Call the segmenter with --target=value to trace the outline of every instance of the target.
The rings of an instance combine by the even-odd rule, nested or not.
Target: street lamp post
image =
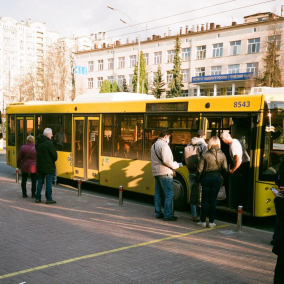
[[[138,62],[137,79],[137,93],[139,93],[140,81],[140,36],[137,30],[137,28],[133,21],[128,15],[123,12],[108,5],[107,7],[112,10],[115,10],[120,12],[129,18],[130,22],[132,22],[132,25],[128,23],[121,19],[119,20],[122,22],[130,26],[134,29],[138,36]]]

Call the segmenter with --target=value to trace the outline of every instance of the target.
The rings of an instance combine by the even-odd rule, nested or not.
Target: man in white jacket
[[[173,160],[173,155],[171,150],[169,146],[170,136],[170,132],[167,130],[163,130],[160,135],[157,141],[152,145],[151,152],[152,172],[155,179],[155,198],[154,196],[155,204],[155,208],[156,218],[161,219],[162,217],[164,221],[175,221],[178,219],[172,215],[172,203],[174,195],[173,184],[173,170],[179,168],[179,164]],[[164,209],[164,214],[162,211],[162,193],[164,193],[165,198]]]

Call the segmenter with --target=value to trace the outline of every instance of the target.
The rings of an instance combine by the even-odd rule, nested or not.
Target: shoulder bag
[[[34,145],[22,160],[21,158],[21,160],[19,166],[19,168],[21,168],[24,161],[35,147]]]

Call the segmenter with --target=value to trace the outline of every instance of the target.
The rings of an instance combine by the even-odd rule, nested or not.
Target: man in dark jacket
[[[277,184],[279,189],[280,195],[276,193],[272,192],[275,196],[274,202],[276,211],[276,216],[278,219],[278,224],[277,233],[275,232],[276,237],[274,241],[273,252],[274,253],[278,256],[276,265],[275,270],[274,280],[274,284],[278,284],[283,283],[284,279],[284,223],[284,200],[283,196],[284,192],[284,162],[282,162],[278,171],[278,177],[275,183]]]
[[[52,129],[46,128],[43,133],[43,134],[38,136],[36,141],[37,159],[37,165],[38,181],[36,197],[36,203],[41,203],[41,194],[42,188],[44,181],[44,176],[46,176],[46,194],[45,192],[46,200],[46,204],[53,204],[57,202],[52,199],[52,184],[53,176],[55,172],[55,162],[57,159],[57,153],[55,148],[51,140],[52,135]]]

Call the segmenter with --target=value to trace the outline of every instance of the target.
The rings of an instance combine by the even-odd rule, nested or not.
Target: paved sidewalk
[[[76,192],[59,186],[55,187],[53,197],[58,203],[54,205],[37,204],[30,197],[25,199],[21,197],[20,185],[6,175],[6,177],[0,177],[0,276],[0,283],[24,283],[28,284],[51,283],[181,283],[199,284],[204,283],[272,283],[276,257],[272,254],[270,245],[271,233],[245,228],[242,233],[237,233],[233,225],[217,222],[218,227],[213,229],[204,229],[191,222],[188,214],[177,212],[178,222],[166,222],[154,218],[154,208],[127,202],[122,206],[118,206],[118,199],[84,194],[79,198]],[[46,201],[43,195],[42,201]]]

